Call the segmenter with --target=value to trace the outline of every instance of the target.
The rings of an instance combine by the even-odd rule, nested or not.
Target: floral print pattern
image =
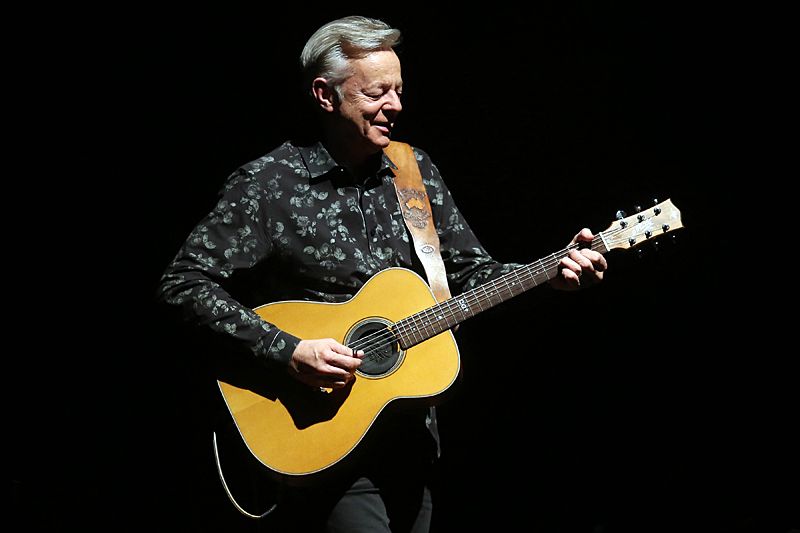
[[[215,207],[197,224],[163,274],[159,288],[160,299],[194,325],[204,328],[264,362],[288,363],[299,339],[260,318],[251,308],[271,301],[304,299],[339,303],[350,299],[371,276],[388,267],[405,267],[425,276],[410,243],[393,184],[394,165],[384,154],[376,174],[357,184],[343,167],[338,166],[321,143],[301,147],[287,141],[270,153],[237,169],[226,180]],[[451,291],[455,295],[519,266],[495,262],[485,251],[458,210],[435,165],[422,150],[414,148],[431,204]]]

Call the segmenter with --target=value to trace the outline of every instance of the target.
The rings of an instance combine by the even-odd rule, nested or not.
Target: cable
[[[215,460],[219,476],[224,489],[228,497],[234,506],[239,512],[248,517],[254,519],[261,519],[267,516],[277,508],[277,503],[273,504],[267,511],[260,515],[250,513],[241,507],[236,501],[228,487],[223,474],[219,457],[216,432],[213,432],[213,444]]]

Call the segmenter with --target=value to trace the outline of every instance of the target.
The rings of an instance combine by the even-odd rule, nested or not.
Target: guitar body
[[[460,372],[460,356],[453,334],[448,330],[408,349],[403,349],[395,342],[365,359],[351,386],[336,391],[315,389],[302,384],[287,374],[274,380],[267,386],[251,386],[245,383],[218,382],[223,397],[242,439],[253,456],[265,466],[276,473],[298,478],[320,472],[338,463],[354,451],[382,411],[393,402],[416,402],[431,405],[455,382]],[[392,338],[387,327],[437,303],[427,284],[414,272],[401,268],[390,268],[379,273],[369,280],[351,300],[343,303],[324,303],[301,301],[285,301],[260,306],[254,310],[267,321],[302,339],[333,338],[347,346],[358,346],[367,339]]]

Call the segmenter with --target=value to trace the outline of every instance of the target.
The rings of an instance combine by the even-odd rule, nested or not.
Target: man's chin
[[[376,138],[371,139],[373,144],[380,149],[386,148],[390,144],[391,140],[391,134],[384,134]]]

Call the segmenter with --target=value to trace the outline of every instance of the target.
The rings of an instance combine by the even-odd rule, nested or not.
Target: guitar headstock
[[[617,249],[630,249],[652,240],[666,233],[675,231],[683,227],[680,212],[669,199],[643,210],[633,215],[625,217],[623,213],[619,212],[616,220],[600,235],[608,250]]]

